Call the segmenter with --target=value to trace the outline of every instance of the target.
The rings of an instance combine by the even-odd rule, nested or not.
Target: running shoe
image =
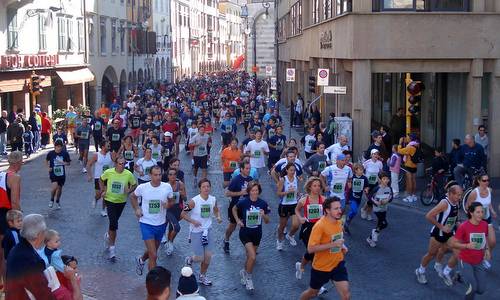
[[[145,266],[145,262],[143,261],[141,256],[137,256],[135,260],[136,264],[136,274],[140,276],[143,274],[144,266]]]
[[[85,167],[82,168],[82,173],[87,173],[87,171]]]
[[[371,240],[372,238],[373,242],[378,242],[378,237],[379,233],[375,230],[377,229],[372,229],[371,236]]]
[[[373,219],[372,215],[371,214],[367,214],[367,219],[368,221],[372,221]]]
[[[187,256],[185,259],[185,265],[190,266],[192,265],[193,261],[193,260],[192,256]]]
[[[295,247],[297,244],[297,243],[293,236],[291,236],[288,234],[285,235],[285,236],[288,241],[289,241],[290,245]]]
[[[206,286],[210,286],[212,285],[212,281],[208,279],[208,277],[206,275],[200,274],[199,279],[199,283],[201,283],[201,284]]]
[[[445,284],[449,287],[451,287],[453,284],[453,280],[450,274],[443,273],[443,276],[442,277]]]
[[[48,206],[49,208],[53,208],[53,207],[54,202],[53,201],[49,201],[49,205]]]
[[[371,237],[369,237],[366,239],[367,243],[371,246],[369,247],[376,247],[376,242],[373,241]]]
[[[277,240],[276,244],[276,248],[278,251],[282,251],[283,249],[283,241],[281,241]]]
[[[491,269],[491,264],[488,260],[484,259],[482,262],[482,266],[487,270]]]
[[[426,278],[425,273],[420,273],[418,269],[418,267],[415,271],[416,277],[417,277],[417,281],[421,284],[425,284],[427,283],[427,279]]]
[[[253,292],[254,290],[254,286],[253,281],[251,277],[247,276],[246,281],[246,290],[249,292]]]
[[[60,203],[56,203],[56,210],[60,210],[61,208],[61,207]]]
[[[102,209],[100,214],[101,214],[102,217],[107,217],[107,211],[104,207],[104,209]]]
[[[301,265],[302,267],[301,262],[296,262],[295,266],[296,270],[296,274],[295,272],[296,278],[297,280],[301,280],[302,278],[302,276],[304,272],[304,270],[302,270]]]
[[[363,219],[367,219],[367,212],[363,209],[361,209],[361,218]]]
[[[435,271],[437,272],[439,277],[443,278],[443,265],[438,263],[435,263],[434,266]]]
[[[116,259],[115,246],[110,246],[109,249],[109,258],[110,260],[114,260]]]
[[[161,242],[162,245],[165,245],[167,242],[168,241],[165,235],[163,235]]]
[[[165,251],[167,256],[171,256],[173,252],[174,248],[174,246],[172,242],[168,241],[165,245]]]
[[[107,250],[109,250],[109,236],[108,232],[105,232],[104,237],[104,248]]]
[[[327,289],[323,286],[322,286],[319,291],[318,294],[319,295],[320,295],[328,293],[328,289]]]
[[[229,254],[230,252],[229,241],[224,241],[224,244],[223,249],[226,254]]]
[[[246,271],[243,269],[240,270],[240,275],[241,279],[240,280],[241,284],[245,286],[246,284]]]
[[[92,209],[95,209],[97,204],[97,200],[96,199],[92,199],[91,201],[91,205]]]

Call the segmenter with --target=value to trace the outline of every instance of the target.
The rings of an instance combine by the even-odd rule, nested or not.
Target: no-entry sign
[[[329,78],[329,69],[323,69],[319,68],[317,74],[317,85],[320,86],[328,86]]]

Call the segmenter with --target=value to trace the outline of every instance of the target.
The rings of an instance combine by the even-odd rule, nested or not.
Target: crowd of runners
[[[372,248],[383,242],[383,231],[389,225],[387,211],[394,200],[412,202],[416,200],[416,173],[422,150],[417,135],[390,137],[384,127],[371,133],[372,142],[361,160],[354,162],[347,136],[329,133],[330,125],[313,118],[305,119],[306,133],[300,140],[284,135],[284,123],[279,110],[279,102],[275,94],[268,95],[264,85],[257,84],[244,72],[222,72],[217,74],[186,79],[175,84],[142,87],[130,92],[128,98],[101,107],[93,113],[77,113],[71,107],[66,116],[67,130],[59,127],[53,136],[54,148],[45,157],[52,189],[49,208],[60,209],[64,206],[61,197],[67,174],[66,169],[71,163],[68,146],[74,145],[82,171],[94,185],[95,195],[90,204],[95,208],[100,201],[100,214],[109,219],[109,227],[104,236],[104,244],[110,260],[115,260],[117,253],[119,220],[126,204],[129,200],[137,218],[145,249],[144,253],[135,259],[137,275],[143,275],[145,264],[151,272],[158,272],[157,261],[160,245],[169,256],[175,251],[175,238],[184,222],[189,223],[189,241],[192,252],[184,258],[187,266],[199,265],[198,282],[206,286],[212,285],[209,272],[212,256],[217,250],[231,255],[231,235],[238,229],[238,237],[247,254],[239,273],[242,285],[250,292],[254,291],[253,272],[262,238],[262,226],[277,218],[275,249],[282,252],[285,243],[297,246],[297,238],[304,244],[304,255],[289,265],[296,270],[296,280],[301,280],[307,266],[311,265],[309,289],[303,292],[299,299],[310,299],[325,291],[323,285],[331,281],[342,299],[350,299],[349,280],[344,258],[348,250],[343,235],[350,235],[350,225],[359,213],[362,220],[377,220],[372,229],[365,234],[367,244]],[[447,286],[464,283],[467,300],[484,292],[496,240],[491,218],[496,218],[488,174],[474,170],[485,167],[486,157],[482,148],[471,136],[466,136],[465,144],[456,148],[453,169],[455,180],[442,180],[442,200],[425,216],[430,228],[429,249],[414,272],[419,283],[426,284],[426,267],[435,259],[434,268]],[[228,211],[222,211],[219,204],[227,199],[216,199],[210,192],[214,187],[207,173],[209,167],[222,169],[224,194],[229,200]],[[223,241],[220,245],[211,229],[214,221],[227,223]],[[441,150],[437,149],[432,171],[437,178],[449,170],[448,164],[438,164]],[[262,195],[261,180],[272,180],[275,187],[275,195]],[[464,195],[464,174],[474,175],[473,188]],[[399,174],[404,167],[406,177],[406,198],[399,186]],[[13,208],[8,199],[0,198],[0,210]],[[186,185],[197,186],[198,195],[187,195]],[[180,160],[189,157],[191,168],[182,170]],[[210,164],[214,156],[220,156],[220,166]],[[221,148],[212,147],[214,139],[221,139]],[[185,172],[193,175],[193,182],[185,182]],[[2,188],[6,189],[6,179],[0,176]],[[96,152],[89,153],[90,144],[95,145]]]

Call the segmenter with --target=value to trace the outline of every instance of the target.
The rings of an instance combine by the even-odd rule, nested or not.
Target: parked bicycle
[[[428,180],[429,180],[425,187],[421,192],[420,197],[421,203],[426,206],[433,204],[437,204],[444,197],[445,193],[444,187],[446,183],[451,175],[448,173],[432,175],[432,168],[427,168],[426,173]],[[437,176],[443,176],[440,178]]]

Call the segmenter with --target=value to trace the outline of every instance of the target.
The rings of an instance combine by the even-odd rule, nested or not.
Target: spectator
[[[31,127],[31,131],[33,135],[32,144],[32,151],[35,152],[38,150],[39,138],[39,129],[37,119],[37,115],[36,111],[33,111],[30,116],[28,120],[28,123]],[[25,126],[25,130],[26,132],[26,128]]]
[[[41,113],[42,117],[41,136],[41,145],[42,149],[45,149],[46,145],[49,144],[50,140],[50,136],[52,128],[52,125],[50,120],[45,112],[43,112]]]
[[[193,274],[193,270],[187,266],[182,268],[177,290],[176,295],[177,299],[205,300],[205,297],[199,295],[199,289],[196,277]]]
[[[404,108],[399,108],[398,107],[397,112],[392,118],[389,125],[391,126],[390,134],[392,137],[392,144],[396,144],[398,143],[400,138],[405,136],[406,122],[404,112]]]
[[[455,179],[459,185],[463,185],[464,177],[465,173],[467,173],[471,179],[474,175],[474,169],[477,170],[484,169],[486,162],[486,158],[483,147],[479,144],[475,142],[471,134],[467,134],[464,141],[464,145],[461,146],[457,155],[457,165],[453,171]]]
[[[379,131],[382,136],[382,141],[386,150],[392,149],[392,138],[388,132],[387,133],[388,128],[386,126],[382,125],[381,125],[379,129]]]
[[[13,123],[17,117],[17,105],[13,105],[11,112],[7,114],[9,115],[7,117],[9,123]]]
[[[486,133],[486,129],[484,125],[480,125],[478,128],[478,133],[475,134],[474,138],[475,142],[483,147],[485,155],[488,156],[489,148],[489,141],[488,137]]]
[[[365,152],[364,155],[364,159],[367,160],[371,158],[371,150],[374,149],[378,150],[380,154],[382,159],[387,159],[388,155],[384,145],[383,142],[382,134],[377,130],[376,130],[371,133],[372,141],[372,143]]]
[[[294,109],[295,113],[294,112],[295,118],[294,126],[296,127],[300,127],[303,123],[304,102],[302,95],[299,93],[298,92],[297,99]]]
[[[147,300],[165,300],[169,299],[170,293],[171,272],[160,266],[156,266],[148,272],[146,278]]]
[[[23,141],[22,137],[24,132],[24,126],[23,126],[21,117],[18,116],[13,123],[10,124],[7,129],[7,139],[10,144],[12,149],[10,150],[14,151],[19,150],[17,151],[22,151],[23,147]]]
[[[4,110],[1,115],[0,120],[0,155],[7,155],[6,149],[7,137],[7,129],[9,125],[8,117],[8,113]]]

